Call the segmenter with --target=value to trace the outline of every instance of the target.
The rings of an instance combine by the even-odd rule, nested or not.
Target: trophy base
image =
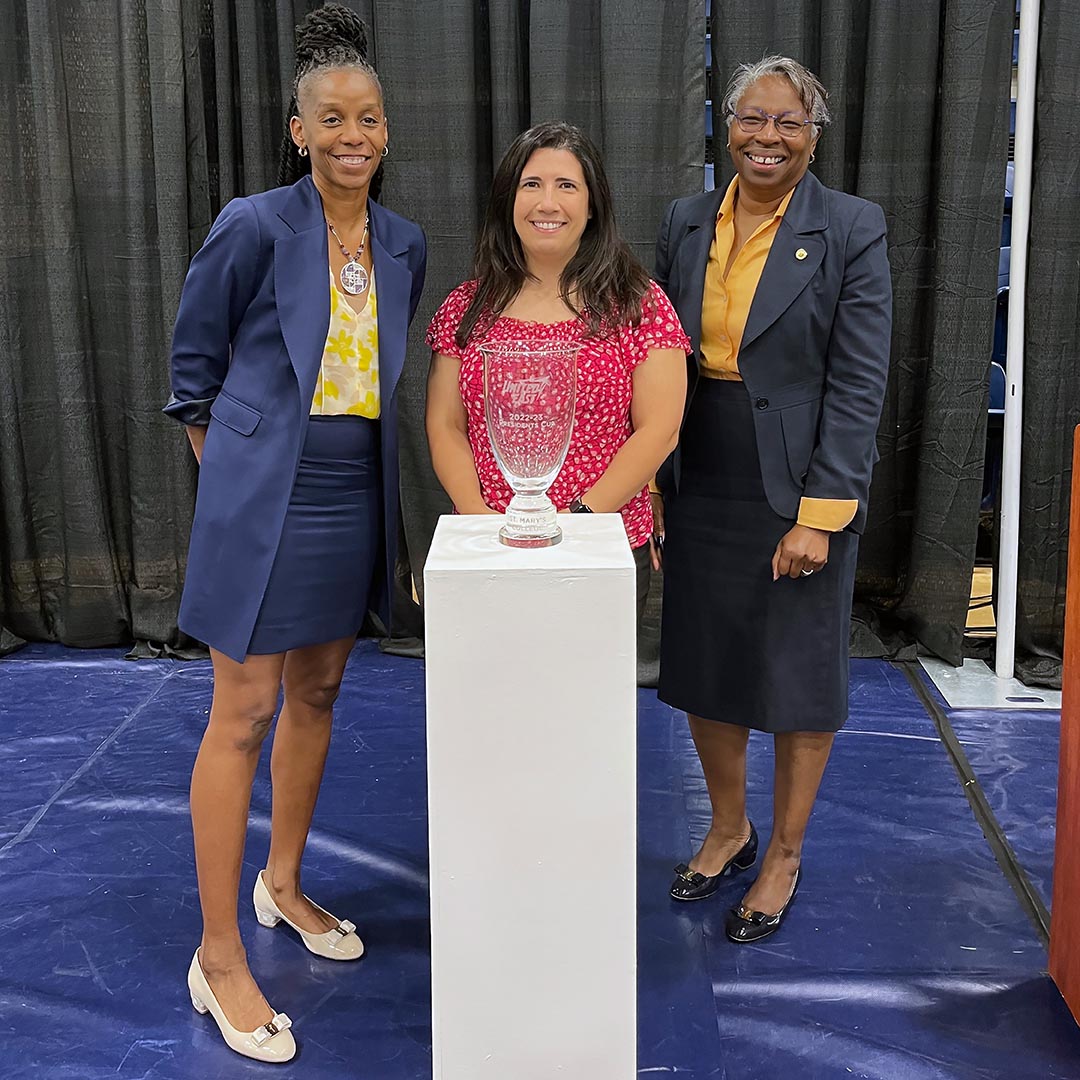
[[[522,536],[508,532],[505,526],[499,530],[498,540],[507,547],[532,549],[553,546],[559,544],[563,538],[562,530],[556,526],[557,530],[556,535],[539,537],[531,536]]]
[[[546,494],[523,495],[519,493],[515,495],[507,509],[505,522],[499,532],[499,540],[503,545],[519,548],[541,548],[558,544],[562,538],[562,531],[557,521],[556,509]]]

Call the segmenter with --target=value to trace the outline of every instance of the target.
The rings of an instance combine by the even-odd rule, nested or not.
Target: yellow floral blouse
[[[378,332],[376,287],[373,271],[366,304],[360,312],[356,312],[338,288],[330,272],[330,322],[319,375],[312,402],[311,415],[356,415],[376,419],[380,414],[380,396],[378,382]]]

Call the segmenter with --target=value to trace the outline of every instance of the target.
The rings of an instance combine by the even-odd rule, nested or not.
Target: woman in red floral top
[[[598,151],[579,128],[551,122],[525,131],[509,148],[497,172],[477,248],[474,278],[453,291],[436,314],[426,335],[433,352],[428,391],[427,430],[434,470],[460,514],[504,513],[513,493],[495,463],[484,420],[482,345],[504,342],[581,342],[575,425],[565,463],[547,493],[559,511],[621,513],[639,569],[639,608],[647,594],[653,519],[647,483],[676,444],[685,399],[688,341],[665,294],[646,274],[616,230],[610,191]]]

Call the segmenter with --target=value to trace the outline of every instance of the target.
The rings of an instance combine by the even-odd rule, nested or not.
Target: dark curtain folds
[[[1073,431],[1080,422],[1080,206],[1080,178],[1075,149],[1080,138],[1080,1],[1061,0],[1041,7],[1041,19],[1025,339],[1024,426],[1021,465],[1021,502],[1017,644],[1019,673],[1025,681],[1061,686]]]
[[[0,240],[0,551],[0,588],[5,624],[19,636],[85,646],[122,642],[133,637],[174,640],[177,586],[184,564],[193,473],[176,436],[161,416],[167,338],[188,256],[187,175],[182,13],[178,4],[103,6],[87,1],[64,4],[10,3],[0,24],[0,93],[7,104],[0,184],[5,192]]]
[[[731,171],[719,120],[724,82],[736,64],[774,52],[795,57],[816,72],[829,90],[833,121],[820,140],[814,171],[825,184],[880,203],[887,216],[895,299],[891,374],[878,441],[881,459],[875,471],[868,522],[860,550],[853,648],[860,655],[913,655],[913,641],[954,663],[961,662],[980,503],[988,387],[1007,151],[1013,0],[794,0],[786,5],[749,5],[733,0],[713,0],[712,37],[714,54],[717,161]]]
[[[0,28],[0,87],[5,92],[4,225],[0,235],[0,612],[4,626],[27,638],[97,646],[136,639],[183,649],[175,625],[195,483],[195,468],[179,429],[158,412],[167,395],[167,344],[187,263],[227,199],[273,186],[292,74],[294,25],[317,3],[299,0],[126,0],[107,9],[89,0],[58,5],[18,0]],[[428,280],[401,383],[403,531],[407,542],[396,609],[403,625],[421,632],[409,581],[422,590],[422,567],[437,515],[448,508],[428,461],[422,414],[428,359],[422,333],[437,304],[469,273],[473,243],[495,165],[513,136],[534,121],[560,117],[583,125],[605,153],[623,232],[646,263],[665,201],[700,187],[703,159],[702,0],[677,5],[634,0],[615,5],[597,0],[441,0],[436,4],[404,4],[396,0],[352,0],[371,30],[372,54],[386,92],[391,139],[382,202],[424,225],[429,241]]]

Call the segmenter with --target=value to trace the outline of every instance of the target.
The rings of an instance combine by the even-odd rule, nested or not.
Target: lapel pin
[[[806,259],[808,254],[805,248],[800,248],[795,252],[795,256],[797,260],[801,261]]]

